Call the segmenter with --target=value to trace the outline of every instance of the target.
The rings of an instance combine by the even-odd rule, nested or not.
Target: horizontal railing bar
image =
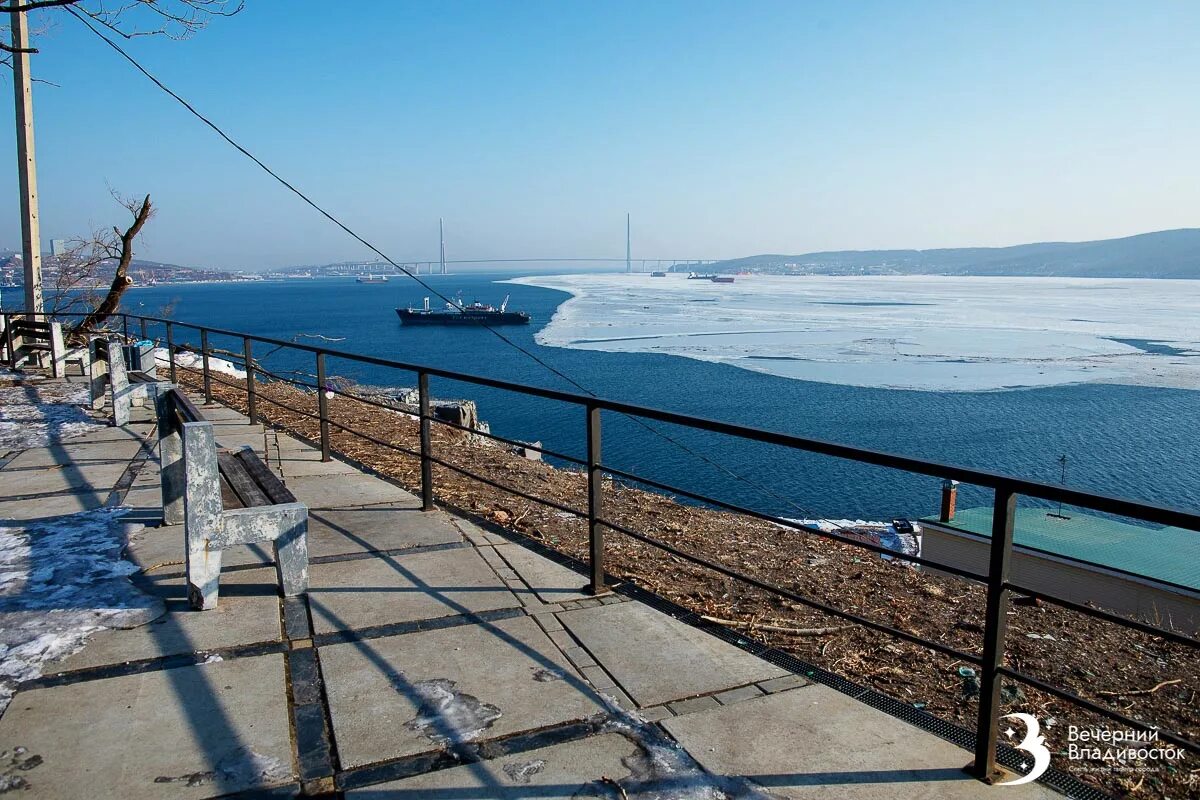
[[[358,437],[369,441],[377,445],[397,451],[416,458],[420,458],[420,453],[401,446],[396,444],[387,442],[365,433],[341,424],[331,418],[326,420],[328,424],[338,429]]]
[[[904,631],[885,624],[876,622],[853,613],[840,610],[791,591],[741,573],[705,558],[694,555],[666,543],[607,520],[599,519],[598,523],[683,559],[770,592],[829,614],[962,660],[977,664],[981,662],[980,657]]]
[[[479,431],[450,421],[431,416],[429,418],[431,422],[442,425],[465,432],[469,434],[482,436],[497,441],[517,447],[521,447],[573,463],[586,466],[587,461],[552,450],[499,436],[488,432]]]
[[[1200,640],[1145,623],[1058,597],[1041,590],[1037,590],[1021,585],[1009,582],[1004,585],[1012,591],[1032,596],[1070,610],[1101,619],[1179,644],[1192,647],[1200,647]]]
[[[172,321],[176,325],[234,337],[247,337],[256,341],[352,361],[414,372],[424,372],[431,376],[580,405],[710,432],[874,465],[963,482],[1093,509],[1102,512],[1200,531],[1200,514],[1155,504],[1068,488],[989,471],[952,465],[725,422],[586,395],[531,386],[514,382],[460,373],[448,370],[237,332]],[[161,318],[130,315],[147,321],[167,322]]]
[[[678,494],[700,502],[708,503],[728,511],[748,516],[801,532],[817,535],[821,537],[888,556],[897,560],[916,563],[985,584],[987,579],[985,575],[917,556],[905,555],[880,545],[859,541],[790,520],[750,509],[746,507],[713,498],[607,466],[601,465],[602,471],[630,480],[639,482],[660,490]]]
[[[1200,755],[1200,743],[1194,742],[1174,733],[1155,726],[1150,723],[1127,716],[1104,706],[1083,698],[1071,692],[1052,685],[1024,673],[1002,666],[997,670],[1003,675],[1022,682],[1061,699],[1107,717],[1129,727],[1147,731],[1156,731],[1160,739]]]
[[[430,461],[465,476],[505,492],[581,518],[587,518],[587,513],[568,506],[527,494],[511,487],[503,485],[432,456],[430,456]]]

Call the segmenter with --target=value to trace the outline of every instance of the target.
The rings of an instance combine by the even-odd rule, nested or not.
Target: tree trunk
[[[114,227],[114,232],[119,237],[120,253],[117,266],[112,283],[107,294],[97,307],[77,326],[71,331],[71,338],[77,339],[92,332],[118,310],[123,293],[132,285],[132,280],[127,274],[133,255],[133,242],[152,213],[151,197],[147,195],[139,207],[130,209],[134,214],[134,221],[124,233]]]

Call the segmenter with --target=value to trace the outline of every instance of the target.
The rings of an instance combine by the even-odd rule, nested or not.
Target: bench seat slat
[[[237,452],[236,455],[254,481],[262,490],[269,499],[270,503],[279,504],[298,502],[295,497],[284,485],[251,450],[244,449]]]
[[[272,505],[271,500],[257,484],[254,478],[247,470],[244,463],[234,452],[226,451],[218,451],[218,469],[241,501],[241,505],[247,508]]]

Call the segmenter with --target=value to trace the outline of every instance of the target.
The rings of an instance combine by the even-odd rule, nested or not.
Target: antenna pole
[[[627,211],[627,248],[626,253],[627,273],[632,273],[631,250],[631,228],[630,215]]]
[[[439,218],[439,231],[440,253],[440,274],[446,274],[445,248],[444,239],[444,231],[442,218]]]

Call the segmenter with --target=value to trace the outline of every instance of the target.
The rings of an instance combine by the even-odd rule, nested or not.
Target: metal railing
[[[422,509],[435,508],[434,464],[506,492],[587,520],[590,591],[597,594],[607,592],[605,565],[605,529],[623,534],[688,562],[847,621],[979,666],[981,688],[971,775],[989,783],[996,775],[997,739],[1002,677],[1015,680],[1132,728],[1156,732],[1161,739],[1193,753],[1200,753],[1200,744],[1091,701],[1025,673],[1004,666],[1009,598],[1015,592],[1194,649],[1200,642],[1189,635],[1094,608],[1009,580],[1017,497],[1026,496],[1154,523],[1200,531],[1200,513],[1064,487],[984,470],[956,466],[627,403],[279,339],[148,316],[119,314],[122,331],[128,332],[130,319],[137,321],[144,339],[149,325],[163,326],[171,382],[178,382],[177,354],[198,351],[177,341],[177,328],[200,334],[201,382],[206,402],[212,402],[214,382],[245,392],[252,425],[258,417],[257,404],[265,401],[318,421],[322,461],[331,460],[330,430],[334,428],[420,459]],[[884,547],[650,479],[603,463],[600,412],[609,412],[867,464],[990,488],[994,497],[988,571],[979,573],[918,556],[900,554]],[[841,609],[688,552],[606,518],[603,485],[605,473],[718,508],[946,572],[987,586],[980,656]],[[536,446],[521,446],[584,466],[587,482],[587,509],[578,509],[536,496],[471,472],[434,455],[430,430],[434,423],[514,445],[513,440],[459,425],[432,415],[429,382],[431,376],[576,405],[584,410],[585,460]],[[371,405],[388,406],[328,387],[325,362],[328,357],[407,371],[418,376],[419,453],[330,419],[327,391]],[[268,373],[252,360],[252,343],[308,353],[314,358],[315,385]],[[245,377],[244,386],[213,376],[209,335],[241,340]],[[255,371],[317,393],[317,414],[291,407],[258,391]]]

